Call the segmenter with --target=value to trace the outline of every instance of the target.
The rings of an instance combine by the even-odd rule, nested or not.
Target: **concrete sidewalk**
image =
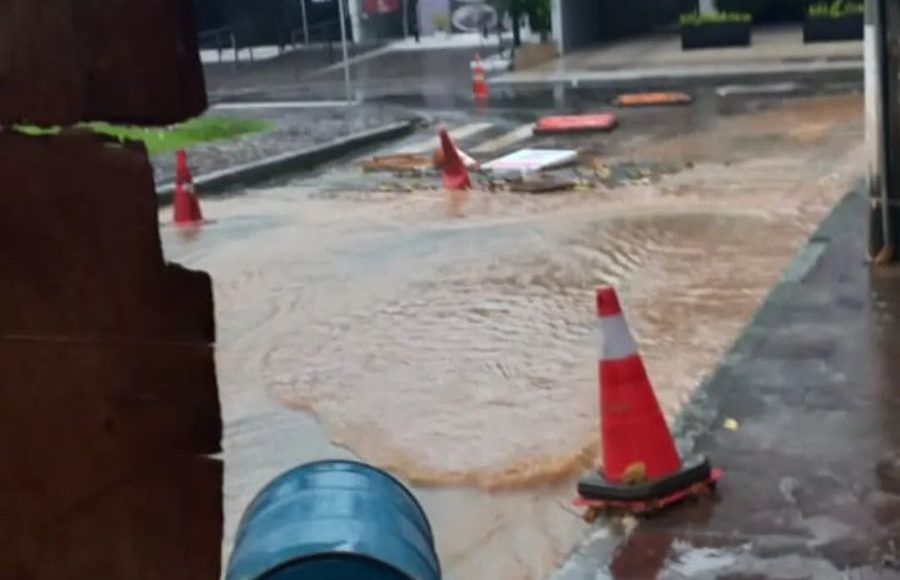
[[[684,411],[677,430],[682,448],[709,455],[726,474],[719,488],[720,499],[684,505],[640,523],[629,533],[618,536],[602,523],[557,576],[556,580],[758,578],[835,580],[850,579],[900,578],[900,353],[900,336],[896,332],[900,310],[900,271],[873,270],[864,262],[867,202],[860,194],[849,195],[823,224],[772,293],[716,373]],[[737,430],[724,427],[727,418],[737,420]]]
[[[535,68],[489,79],[492,85],[513,87],[558,85],[587,86],[601,86],[613,84],[640,85],[683,83],[688,84],[708,80],[732,82],[737,79],[795,80],[799,77],[819,76],[862,79],[863,42],[843,42],[804,44],[800,26],[754,28],[752,46],[747,48],[712,49],[683,51],[680,45],[680,35],[676,32],[661,33],[602,45],[576,52]]]

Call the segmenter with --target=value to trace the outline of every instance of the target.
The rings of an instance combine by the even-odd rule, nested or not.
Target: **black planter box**
[[[863,40],[863,15],[850,15],[838,18],[807,17],[804,23],[804,43],[859,40]]]
[[[738,46],[749,46],[751,42],[751,23],[727,22],[729,23],[713,23],[696,26],[682,26],[681,32],[683,49],[693,49]]]

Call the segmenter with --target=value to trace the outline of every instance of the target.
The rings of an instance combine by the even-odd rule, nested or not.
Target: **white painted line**
[[[477,154],[484,153],[490,153],[510,146],[526,139],[533,135],[534,124],[531,123],[521,126],[510,132],[485,142],[473,149],[472,152]]]
[[[457,142],[468,138],[490,129],[494,125],[491,123],[486,123],[473,123],[449,130],[448,133],[453,140]],[[437,149],[440,144],[439,138],[435,136],[425,140],[399,147],[395,152],[402,153],[429,153]]]
[[[277,46],[266,45],[266,46],[245,47],[238,50],[238,62],[244,62],[271,60],[283,54]],[[235,63],[235,52],[233,48],[223,48],[220,54],[219,50],[211,49],[204,49],[199,51],[202,64],[231,63]],[[253,57],[251,60],[251,50]]]
[[[350,105],[345,101],[329,101],[282,101],[260,102],[243,102],[221,103],[211,106],[215,110],[238,110],[261,109],[309,109],[346,107]],[[352,103],[355,105],[359,103]]]
[[[783,83],[763,84],[729,85],[718,87],[716,91],[720,97],[735,95],[783,94],[795,92],[800,88],[798,83],[792,82],[787,82]]]

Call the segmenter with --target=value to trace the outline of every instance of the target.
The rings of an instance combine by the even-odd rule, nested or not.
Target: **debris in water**
[[[739,425],[738,421],[732,418],[726,418],[723,424],[724,428],[731,431],[736,431],[739,429]]]
[[[569,179],[562,179],[549,176],[540,176],[533,179],[526,179],[513,183],[509,189],[513,192],[537,194],[571,190],[576,187],[576,182]]]
[[[432,159],[425,155],[413,154],[393,154],[395,155],[377,156],[362,163],[364,172],[391,172],[407,174],[420,174],[429,170],[432,166]]]
[[[620,95],[615,101],[615,105],[619,107],[640,107],[651,106],[674,105],[683,105],[692,103],[692,97],[686,93],[674,92],[655,92],[651,93],[637,93]]]
[[[642,462],[641,462],[630,465],[623,474],[623,483],[626,485],[637,485],[646,482],[647,479],[646,474],[646,465]]]

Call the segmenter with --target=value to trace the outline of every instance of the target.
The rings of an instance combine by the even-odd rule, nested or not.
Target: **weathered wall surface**
[[[206,107],[206,96],[198,53],[192,5],[188,0],[0,0],[0,124],[29,123],[44,125],[67,125],[88,119],[141,124],[169,124],[200,114]]]
[[[0,170],[5,186],[0,194],[0,477],[0,580],[134,579],[139,580],[216,580],[220,577],[222,522],[222,464],[209,456],[220,451],[222,429],[213,354],[215,332],[210,277],[165,263],[160,246],[157,202],[150,163],[143,145],[114,143],[84,130],[63,129],[59,134],[33,137],[9,128],[10,123],[64,125],[93,120],[159,124],[182,121],[203,111],[206,105],[189,0],[0,0]]]
[[[88,132],[36,138],[0,131],[0,170],[10,186],[0,199],[0,337],[0,470],[0,577],[13,579],[154,578],[187,579],[218,578],[221,531],[221,464],[205,457],[220,451],[221,427],[213,353],[214,328],[211,284],[207,275],[164,264],[159,241],[156,200],[150,165],[143,147],[115,146]]]

